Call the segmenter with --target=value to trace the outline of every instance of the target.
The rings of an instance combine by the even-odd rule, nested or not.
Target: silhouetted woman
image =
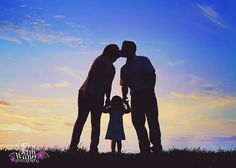
[[[111,86],[114,78],[115,72],[115,68],[113,64],[118,58],[119,47],[115,44],[111,44],[106,46],[102,54],[98,57],[94,61],[89,72],[86,80],[82,86],[79,90],[78,101],[78,116],[74,126],[70,147],[70,150],[77,151],[77,146],[80,140],[81,133],[89,112],[91,112],[91,122],[92,130],[91,135],[90,152],[97,153],[98,149],[97,147],[99,143],[100,129],[100,122],[104,101],[104,97],[106,94],[106,104],[109,104],[110,100]]]

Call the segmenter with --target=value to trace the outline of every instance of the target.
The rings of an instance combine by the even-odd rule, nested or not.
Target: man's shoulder
[[[136,59],[140,61],[145,61],[150,59],[146,56],[136,56]]]

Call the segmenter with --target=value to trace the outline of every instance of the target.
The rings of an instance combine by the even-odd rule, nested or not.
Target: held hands
[[[126,104],[127,105],[129,101],[127,97],[123,97],[123,101],[125,105]]]
[[[106,99],[105,104],[103,107],[103,113],[109,113],[111,103],[109,99]]]
[[[124,99],[123,97],[123,102],[126,106],[127,107],[131,107],[129,105],[129,101],[127,97],[125,97]]]
[[[123,103],[124,103],[126,107],[126,111],[123,113],[129,113],[131,110],[129,103],[129,101],[127,97],[123,98]]]
[[[109,107],[111,105],[111,101],[108,99],[106,99],[105,103],[105,107]]]

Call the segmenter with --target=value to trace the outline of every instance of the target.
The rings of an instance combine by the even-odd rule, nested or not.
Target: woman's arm
[[[103,109],[103,113],[110,113],[111,107],[109,106],[104,106]]]

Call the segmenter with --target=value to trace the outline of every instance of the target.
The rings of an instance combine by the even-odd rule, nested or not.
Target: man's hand
[[[123,101],[126,105],[129,101],[127,97],[123,97]]]
[[[130,107],[128,98],[126,97],[127,98],[123,99],[124,104],[126,105],[126,109],[124,113],[128,113],[131,112],[131,107]]]

